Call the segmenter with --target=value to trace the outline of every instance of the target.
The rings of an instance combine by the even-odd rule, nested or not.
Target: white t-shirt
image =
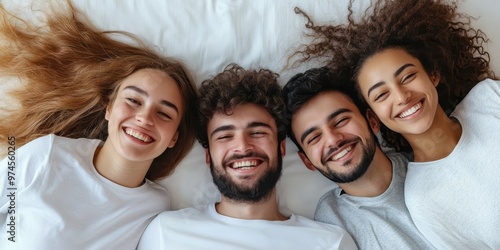
[[[98,174],[93,165],[93,158],[96,148],[102,141],[85,139],[72,139],[50,135],[33,140],[16,151],[15,183],[12,187],[8,181],[8,157],[0,163],[0,184],[1,188],[0,219],[2,223],[0,249],[100,249],[135,249],[143,231],[155,215],[169,208],[168,194],[164,188],[147,180],[141,187],[129,188],[118,185]],[[13,192],[15,197],[14,204],[10,197]],[[10,229],[15,229],[14,233],[9,233]],[[13,222],[15,227],[10,226]]]
[[[239,249],[320,249],[357,249],[354,242],[348,233],[339,227],[314,221],[298,215],[293,215],[286,221],[248,220],[229,217],[218,214],[215,209],[215,204],[210,204],[173,211],[164,212],[159,215],[149,224],[140,241],[138,248],[148,250],[153,249],[157,250],[166,249],[216,249],[221,250],[226,249],[230,250]]]
[[[457,107],[451,116],[456,118],[462,126],[462,135],[454,150],[445,158],[430,162],[415,162],[409,163],[405,188],[405,198],[408,209],[417,227],[428,240],[439,249],[500,249],[500,82],[487,79],[477,84]]]

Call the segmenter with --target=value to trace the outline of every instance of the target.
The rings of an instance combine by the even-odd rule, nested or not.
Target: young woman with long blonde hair
[[[0,123],[0,140],[7,149],[5,158],[0,164],[1,174],[0,222],[8,229],[8,237],[1,240],[2,249],[12,246],[22,249],[134,249],[145,227],[154,216],[169,208],[168,192],[153,181],[169,175],[191,148],[195,139],[194,118],[196,103],[196,89],[188,73],[180,63],[159,54],[132,35],[122,32],[99,31],[68,1],[63,4],[52,1],[39,8],[44,18],[36,19],[40,24],[21,18],[2,4],[0,8],[0,76],[19,79],[21,85],[14,89],[6,100],[16,101],[11,108],[10,104],[5,105]],[[135,43],[127,43],[114,39],[109,35],[122,35]]]

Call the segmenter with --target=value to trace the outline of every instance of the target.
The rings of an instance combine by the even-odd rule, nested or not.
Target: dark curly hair
[[[457,4],[436,0],[415,0],[393,1],[377,0],[370,5],[360,18],[356,19],[353,12],[353,0],[351,0],[348,9],[347,24],[315,25],[309,16],[298,8],[294,8],[297,14],[301,14],[307,18],[306,26],[312,33],[308,34],[313,37],[312,43],[304,46],[290,57],[299,57],[299,63],[315,58],[326,58],[328,67],[344,78],[349,78],[355,84],[360,68],[366,59],[378,52],[390,48],[402,48],[420,61],[428,74],[438,73],[440,77],[440,82],[437,88],[440,106],[449,114],[464,97],[476,83],[487,78],[495,78],[494,73],[489,69],[490,58],[488,53],[484,50],[483,45],[488,40],[485,34],[480,30],[473,29],[470,25],[471,16],[457,12]],[[382,125],[381,131],[387,146],[393,147],[399,151],[411,149],[408,143],[401,135],[390,130]]]
[[[275,121],[278,129],[278,140],[281,141],[286,138],[286,128],[283,121],[283,117],[284,103],[281,97],[281,88],[277,82],[278,74],[266,69],[254,70],[246,70],[234,63],[228,65],[224,70],[213,78],[203,81],[199,89],[200,96],[199,101],[199,108],[198,123],[199,131],[197,137],[199,142],[204,148],[208,148],[208,142],[207,129],[208,123],[215,113],[231,114],[232,110],[237,106],[249,103],[257,104],[265,108],[271,114]]]
[[[300,151],[302,151],[302,149],[295,137],[291,128],[291,122],[294,113],[314,97],[321,93],[329,91],[337,91],[342,93],[348,95],[363,115],[364,115],[369,107],[358,97],[354,84],[348,84],[349,79],[342,79],[327,67],[322,67],[320,68],[313,68],[308,70],[303,73],[299,73],[293,76],[286,84],[283,88],[282,93],[285,104],[285,125],[286,123],[288,137],[292,140]]]

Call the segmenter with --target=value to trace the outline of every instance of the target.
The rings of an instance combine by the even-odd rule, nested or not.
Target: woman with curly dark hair
[[[468,248],[473,249],[500,248],[498,233],[500,226],[500,212],[497,208],[500,203],[500,165],[500,132],[500,82],[489,79],[495,77],[489,66],[489,54],[483,49],[483,43],[487,40],[485,34],[470,26],[470,17],[457,12],[457,4],[438,0],[379,1],[372,4],[361,18],[355,18],[352,0],[349,6],[348,24],[316,26],[303,11],[295,10],[308,18],[307,27],[312,30],[315,40],[297,53],[303,61],[319,57],[326,57],[328,66],[350,82],[364,100],[386,126],[382,131],[386,144],[400,151],[412,150],[415,160],[409,164],[405,187],[405,200],[413,220],[421,232],[439,249],[450,249]]]

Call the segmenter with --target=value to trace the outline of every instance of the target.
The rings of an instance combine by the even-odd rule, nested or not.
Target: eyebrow
[[[336,117],[337,116],[344,113],[351,113],[352,111],[348,109],[344,108],[340,108],[342,109],[339,109],[329,115],[326,120],[329,121],[330,121]],[[314,126],[310,128],[303,132],[300,138],[301,144],[304,144],[304,141],[306,137],[318,128],[317,126]]]
[[[406,64],[405,64],[396,70],[393,75],[396,77],[400,74],[401,74],[402,71],[408,67],[412,66],[416,66],[414,64],[408,63]],[[367,95],[369,97],[371,92],[377,88],[385,84],[384,80],[375,84],[371,87],[369,89]]]
[[[216,128],[210,135],[210,139],[215,134],[222,131],[234,130],[237,128],[233,125],[226,125]],[[271,129],[273,128],[269,125],[269,124],[261,122],[249,122],[251,123],[247,124],[246,128],[265,127]]]
[[[149,97],[149,93],[142,89],[132,85],[128,86],[127,86],[123,89],[129,89],[134,91],[144,96]],[[173,109],[178,113],[179,112],[177,106],[174,104],[170,102],[165,100],[161,100],[160,103],[161,104],[167,107],[169,107]]]
[[[272,129],[271,125],[267,124],[268,123],[258,122],[252,122],[248,124],[247,127],[248,128],[262,127],[266,127],[267,128]]]

